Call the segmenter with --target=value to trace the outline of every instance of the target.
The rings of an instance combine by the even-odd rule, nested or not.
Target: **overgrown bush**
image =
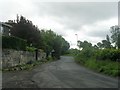
[[[81,52],[77,49],[69,49],[67,55],[75,56]]]
[[[84,64],[85,62],[85,58],[83,56],[82,57],[80,53],[75,56],[75,61],[79,63]]]
[[[27,45],[26,50],[30,52],[33,52],[37,49],[33,47],[28,47]]]
[[[96,53],[96,50],[88,48],[89,49],[84,49],[80,51],[80,53],[75,56],[75,60],[80,63],[84,64],[86,60],[88,60],[95,57]]]
[[[96,54],[96,59],[99,60],[110,60],[115,61],[120,60],[120,50],[116,49],[104,49],[102,50],[98,50],[98,52]]]
[[[87,60],[85,63],[85,66],[97,71],[97,72],[101,72],[108,75],[115,76],[119,76],[120,75],[120,71],[119,71],[118,67],[120,64],[119,63],[108,60],[104,61],[97,61],[94,59],[89,59],[91,60]]]
[[[3,34],[2,39],[2,48],[5,49],[3,48],[7,49],[11,49],[22,50],[26,50],[27,42],[27,41],[17,37],[11,36],[4,36]]]
[[[79,54],[77,54],[75,58],[76,62],[77,62],[84,65],[85,66],[98,72],[100,72],[108,75],[115,76],[119,76],[120,74],[120,67],[117,66],[120,66],[120,63],[119,62],[115,62],[116,60],[120,60],[120,50],[114,49],[107,49],[101,50],[97,49],[99,50],[89,49],[84,50],[86,49],[82,50],[81,50]]]
[[[85,59],[86,57],[88,59],[94,56],[95,54],[95,50],[93,49],[85,49],[80,52],[82,57],[83,55]]]

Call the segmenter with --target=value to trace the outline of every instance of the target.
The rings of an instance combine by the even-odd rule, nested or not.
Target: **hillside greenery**
[[[120,29],[116,28],[117,27],[113,28],[113,26],[111,30],[110,28],[111,34],[111,39],[110,36],[106,35],[106,40],[101,40],[103,41],[99,42],[95,45],[94,46],[89,42],[85,40],[86,41],[78,41],[78,44],[77,44],[79,48],[79,50],[77,49],[70,49],[69,52],[70,55],[74,56],[76,62],[89,68],[94,70],[95,71],[103,73],[111,76],[116,76],[114,77],[120,76],[120,45],[119,47],[120,43],[120,36],[119,38],[120,33]]]
[[[60,55],[66,53],[70,46],[68,42],[60,35],[56,34],[55,32],[50,29],[50,30],[41,29],[41,30],[36,26],[32,23],[33,22],[29,20],[22,16],[19,17],[18,15],[16,21],[18,22],[11,25],[14,27],[12,27],[11,32],[10,31],[12,37],[21,38],[19,39],[25,40],[27,44],[26,49],[26,50],[30,51],[34,51],[36,49],[41,49],[45,51],[43,52],[46,52],[47,57],[50,55],[53,50],[54,52],[54,57],[58,59],[60,58]],[[19,46],[16,42],[18,42],[16,39],[15,43],[12,39],[10,42],[13,45],[9,45],[6,43],[6,45],[5,44],[4,42],[3,45],[4,43],[4,47],[2,48],[6,48],[5,46],[14,46],[13,44],[15,44],[16,47]],[[15,48],[11,47],[9,47],[13,49]],[[10,22],[5,22],[8,23]],[[24,47],[24,44],[23,45]]]

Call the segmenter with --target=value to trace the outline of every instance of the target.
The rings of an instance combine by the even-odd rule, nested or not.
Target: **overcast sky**
[[[42,2],[39,0],[0,0],[0,21],[4,22],[5,21],[12,19],[12,20],[16,19],[16,16],[17,14],[25,16],[26,18],[30,20],[41,29],[43,28],[47,29],[51,29],[58,34],[62,35],[70,44],[71,46],[71,48],[76,48],[76,44],[77,38],[75,34],[77,34],[79,40],[83,41],[86,40],[94,44],[104,39],[105,39],[106,35],[109,34],[110,34],[110,27],[118,24],[118,4],[117,0],[109,0],[105,0],[102,2],[101,2],[98,0],[91,0],[91,2],[88,2],[88,0],[83,0],[86,2],[78,2],[78,0],[70,1],[63,2],[59,1],[58,2],[52,1],[54,2],[48,2],[45,0],[47,2]]]

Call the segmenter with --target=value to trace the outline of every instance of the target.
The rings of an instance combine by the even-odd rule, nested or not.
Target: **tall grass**
[[[109,60],[103,61],[97,61],[93,59],[94,60],[86,60],[84,66],[85,64],[85,66],[97,71],[97,72],[101,72],[108,75],[115,76],[119,76],[120,74],[118,66],[120,65],[118,62],[114,62]]]
[[[110,59],[103,60],[99,59],[96,59],[96,54],[94,54],[89,56],[87,55],[92,53],[85,51],[84,52],[82,51],[77,55],[75,57],[76,62],[77,62],[85,66],[86,67],[87,67],[95,71],[103,73],[108,75],[113,76],[115,77],[120,76],[120,62],[114,61]]]

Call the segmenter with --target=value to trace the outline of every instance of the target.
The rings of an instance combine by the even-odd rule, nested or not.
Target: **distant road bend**
[[[3,87],[6,88],[28,88],[26,87],[33,88],[117,88],[118,86],[118,82],[117,78],[114,78],[97,73],[94,72],[89,70],[89,69],[84,68],[84,67],[79,65],[74,62],[73,57],[67,56],[61,56],[61,59],[56,61],[44,64],[40,66],[35,67],[33,70],[29,71],[24,71],[4,72],[3,75]]]

